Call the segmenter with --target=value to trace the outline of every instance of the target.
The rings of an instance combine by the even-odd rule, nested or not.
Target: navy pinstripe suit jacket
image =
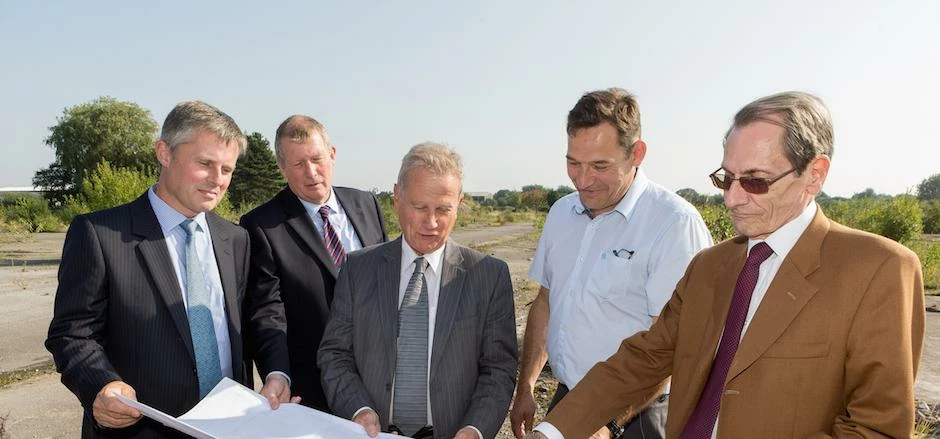
[[[52,353],[63,382],[78,398],[85,409],[82,436],[127,438],[178,437],[175,433],[146,418],[126,429],[101,429],[95,427],[91,407],[96,395],[107,382],[122,380],[135,389],[138,400],[174,416],[182,415],[199,401],[199,394],[193,349],[183,298],[161,228],[146,193],[129,204],[77,217],[71,223],[66,237],[59,271],[54,313],[45,347]],[[249,249],[248,235],[244,230],[210,212],[207,216],[222,285],[231,346],[233,376],[236,381],[247,382],[242,364],[242,318],[255,323],[250,326],[267,349],[259,358],[262,376],[273,370],[289,372],[283,323],[283,307],[276,298],[246,296]]]

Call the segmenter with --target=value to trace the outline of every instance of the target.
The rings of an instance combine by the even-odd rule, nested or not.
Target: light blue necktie
[[[200,391],[200,399],[210,392],[222,378],[219,353],[210,304],[210,296],[205,277],[196,250],[196,242],[197,222],[187,219],[180,224],[187,236],[185,248],[185,263],[188,310],[187,311],[194,350]]]

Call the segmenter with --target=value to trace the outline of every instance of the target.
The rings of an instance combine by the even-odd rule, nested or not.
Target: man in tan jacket
[[[702,252],[694,258],[653,328],[628,338],[607,362],[598,363],[532,434],[536,437],[586,438],[612,417],[632,407],[640,407],[656,394],[660,381],[672,374],[672,389],[666,429],[669,438],[836,437],[910,437],[914,423],[913,385],[924,342],[923,284],[920,263],[912,251],[888,239],[846,227],[827,219],[814,200],[826,180],[832,154],[833,133],[830,115],[821,100],[807,93],[787,92],[758,99],[740,110],[725,138],[722,166],[709,176],[722,191],[739,235]]]

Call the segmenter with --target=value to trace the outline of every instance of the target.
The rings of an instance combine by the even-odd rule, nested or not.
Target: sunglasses
[[[733,182],[737,180],[741,186],[742,189],[751,194],[764,194],[768,192],[771,185],[786,176],[797,170],[797,168],[793,168],[773,178],[752,177],[748,176],[735,177],[730,173],[726,172],[720,167],[709,176],[714,186],[722,190],[729,190]]]

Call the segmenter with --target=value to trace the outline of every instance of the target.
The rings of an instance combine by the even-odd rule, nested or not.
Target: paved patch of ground
[[[0,330],[0,374],[15,370],[47,364],[52,359],[42,345],[52,313],[52,304],[56,283],[55,276],[64,237],[63,232],[27,236],[0,236]],[[78,437],[81,419],[81,409],[76,399],[60,382],[57,374],[49,373],[0,388],[0,417],[6,417],[5,427],[11,438],[45,438]],[[527,273],[536,244],[537,235],[531,224],[509,224],[497,227],[468,228],[454,232],[455,240],[506,261],[510,268],[515,293],[518,336],[521,343],[529,303],[534,299],[539,286],[527,281]],[[917,398],[940,403],[940,312],[928,312],[926,346],[916,386]],[[543,409],[554,392],[555,383],[549,374],[543,374],[536,391]],[[928,296],[926,305],[940,308],[940,297]],[[507,424],[497,438],[507,439],[512,437]]]
[[[0,311],[0,374],[9,375],[10,371],[41,367],[50,363],[51,357],[43,345],[51,316],[56,284],[56,274],[65,233],[45,233],[30,235],[0,235],[0,303],[4,303]],[[70,438],[79,436],[82,412],[76,398],[61,383],[57,373],[48,373],[0,388],[0,418],[6,418],[5,429],[11,438]],[[455,231],[452,237],[459,242],[505,260],[509,264],[514,287],[517,292],[517,305],[523,319],[527,310],[526,304],[534,298],[534,290],[526,288],[526,275],[537,237],[531,223],[515,223],[496,227],[473,227]]]

